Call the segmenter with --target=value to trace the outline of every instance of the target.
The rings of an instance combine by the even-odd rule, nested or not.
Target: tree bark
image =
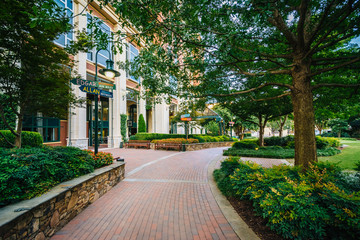
[[[258,118],[259,120],[259,146],[262,147],[264,146],[264,131],[266,124],[267,121],[265,120],[263,124],[262,121],[262,117],[260,114]]]
[[[296,65],[292,70],[293,84],[294,87],[291,94],[294,114],[295,136],[295,166],[302,166],[307,168],[311,162],[317,162],[317,156],[315,138],[315,124],[313,104],[313,95],[312,95],[310,78],[307,76],[310,71],[310,63],[303,63],[304,60],[298,60],[300,61],[295,61]]]
[[[17,129],[16,131],[17,135],[15,138],[15,147],[17,148],[21,148],[21,137],[23,118],[23,114],[20,114],[18,118]]]
[[[282,121],[281,117],[280,119],[280,123],[279,132],[279,137],[282,137],[283,136],[282,131],[283,133],[283,128],[285,124],[287,119],[287,114]]]

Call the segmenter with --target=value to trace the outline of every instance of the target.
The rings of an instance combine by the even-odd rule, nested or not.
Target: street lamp
[[[111,54],[109,50],[105,49],[98,49],[95,56],[95,82],[98,83],[98,71],[97,72],[98,64],[97,59],[99,51],[104,50],[108,52],[109,54],[109,60],[106,61],[106,68],[99,70],[99,72],[109,78],[112,78],[120,76],[119,72],[113,69],[114,62],[111,59]],[[99,147],[98,138],[98,102],[100,98],[100,95],[98,95],[96,100],[95,101],[95,144],[94,151],[96,155],[98,152],[98,145]],[[98,89],[98,85],[97,83],[96,88],[97,89]]]

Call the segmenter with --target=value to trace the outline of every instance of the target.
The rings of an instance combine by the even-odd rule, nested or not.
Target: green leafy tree
[[[218,135],[219,135],[220,128],[218,123],[215,121],[210,121],[209,123],[205,125],[205,129],[207,130],[208,134],[217,136]]]
[[[341,132],[348,130],[349,126],[348,122],[346,120],[340,119],[334,119],[330,120],[328,125],[330,126],[333,132],[337,133],[339,138],[341,137]]]
[[[138,130],[139,134],[141,132],[146,132],[146,124],[144,119],[143,114],[141,114],[139,115],[138,124]]]
[[[65,33],[71,29],[71,25],[68,23],[69,19],[65,17],[65,10],[60,9],[53,0],[31,0],[27,1],[13,0],[2,0],[0,6],[0,90],[7,98],[6,104],[0,104],[0,115],[6,127],[16,136],[15,143],[15,147],[21,147],[21,133],[24,114],[35,114],[39,112],[46,116],[53,117],[65,117],[67,113],[67,109],[70,103],[77,103],[76,99],[71,92],[71,88],[69,82],[71,78],[68,66],[72,65],[67,52],[54,44],[54,41],[60,34]],[[36,15],[46,13],[51,17],[51,21],[40,24],[34,25],[32,20]],[[10,123],[14,120],[6,117],[5,109],[10,109],[16,115],[17,121],[17,126],[13,127]]]
[[[102,3],[111,3],[120,15],[120,20],[133,24],[140,32],[138,41],[143,38],[148,46],[134,62],[134,73],[143,77],[142,84],[149,89],[146,94],[173,93],[167,86],[169,74],[182,83],[177,84],[180,95],[185,96],[191,91],[197,97],[216,97],[237,96],[254,91],[265,95],[261,99],[287,96],[291,97],[294,112],[295,140],[295,164],[307,167],[311,161],[316,161],[315,128],[313,97],[316,91],[323,88],[359,86],[359,80],[357,76],[346,78],[350,69],[359,69],[359,46],[351,44],[351,40],[360,35],[360,0],[313,0],[268,1],[258,0],[247,1],[197,0],[183,0],[180,5],[170,1],[146,1],[129,0],[119,1],[103,0]],[[267,96],[265,88],[274,85],[283,91],[277,96]],[[251,86],[243,82],[252,82]]]
[[[126,114],[122,114],[120,115],[121,119],[121,132],[122,140],[125,142],[127,142],[127,116]]]

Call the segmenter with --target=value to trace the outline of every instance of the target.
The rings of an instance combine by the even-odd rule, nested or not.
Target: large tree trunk
[[[315,125],[313,103],[313,97],[311,87],[310,78],[306,76],[310,71],[309,64],[299,63],[293,68],[292,75],[293,79],[292,100],[294,114],[295,136],[295,166],[302,166],[307,168],[311,162],[316,162],[317,158],[315,136]]]
[[[17,148],[21,148],[21,137],[22,127],[23,119],[23,115],[20,114],[19,119],[18,117],[17,130],[16,129],[17,136],[15,138],[15,147]]]

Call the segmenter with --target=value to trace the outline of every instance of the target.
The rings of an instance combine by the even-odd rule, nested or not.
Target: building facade
[[[80,107],[70,106],[68,119],[61,120],[54,118],[45,118],[40,115],[27,118],[24,125],[24,130],[39,131],[43,136],[45,144],[54,146],[59,145],[66,146],[73,146],[85,149],[94,144],[94,137],[97,133],[102,147],[118,148],[123,140],[121,134],[121,114],[127,114],[127,137],[137,133],[137,124],[140,113],[144,117],[148,132],[165,133],[176,133],[177,129],[171,126],[170,119],[177,109],[176,101],[168,106],[165,102],[154,104],[138,97],[138,93],[145,90],[141,86],[141,78],[137,79],[121,69],[115,64],[114,69],[120,72],[120,77],[109,78],[98,73],[99,88],[104,91],[112,93],[104,96],[94,95],[80,83],[88,83],[95,80],[95,66],[97,49],[87,52],[81,52],[74,56],[75,64],[73,70],[82,79],[72,85],[72,90],[76,96],[86,99],[86,106]],[[102,21],[100,30],[108,34],[121,31],[131,34],[135,33],[134,29],[128,28],[123,29],[114,10],[109,6],[100,7],[96,0],[89,4],[84,0],[56,0],[57,4],[65,9],[69,15],[73,15],[71,22],[74,27],[74,31],[93,31],[89,26],[92,18],[97,18]],[[97,55],[98,70],[104,68],[110,56],[115,63],[133,59],[138,55],[142,46],[131,43],[131,39],[122,39],[125,46],[123,53],[113,54],[109,45],[108,49],[99,51]],[[59,36],[55,43],[60,47],[65,47],[75,37],[73,32]],[[94,130],[95,112],[94,104],[98,98],[99,108],[98,115],[99,129],[96,134]]]

